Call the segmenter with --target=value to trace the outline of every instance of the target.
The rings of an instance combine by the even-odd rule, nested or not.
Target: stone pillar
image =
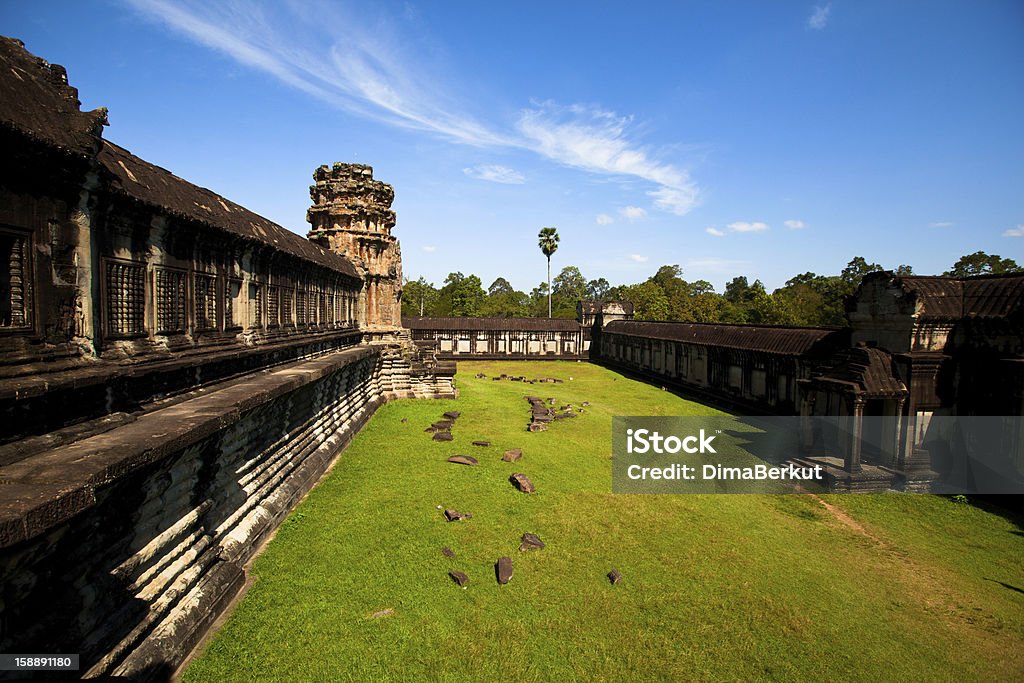
[[[363,275],[364,283],[356,319],[365,327],[372,329],[398,329],[401,325],[400,301],[402,288],[401,255],[399,241],[390,233],[396,222],[396,216],[391,207],[395,194],[391,185],[373,179],[373,169],[368,165],[335,163],[332,167],[320,166],[314,173],[315,184],[309,188],[313,206],[307,211],[307,221],[312,225],[308,236],[310,240],[349,259]]]
[[[859,396],[852,397],[853,407],[853,413],[851,417],[850,442],[844,460],[845,460],[844,467],[848,472],[859,472],[861,469],[861,441],[863,421],[863,415],[865,402],[863,398]]]

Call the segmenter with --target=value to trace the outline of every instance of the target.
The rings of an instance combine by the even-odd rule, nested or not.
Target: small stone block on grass
[[[452,549],[448,547],[444,547],[441,551],[443,555],[450,558],[454,558],[456,554],[452,550]]]
[[[489,441],[483,440],[477,440],[472,442],[472,445],[480,447],[488,447],[491,445]]]
[[[533,493],[535,490],[534,486],[530,480],[523,473],[514,473],[509,477],[509,481],[520,491],[526,493]]]
[[[542,549],[546,546],[537,535],[528,532],[523,534],[520,547],[520,551],[524,551],[536,549]]]
[[[460,417],[461,412],[457,411],[448,411],[443,414],[443,417],[450,420],[454,420]]]
[[[506,462],[514,462],[519,460],[522,456],[522,450],[518,448],[505,451],[503,455],[502,460]]]
[[[457,464],[470,465],[470,466],[477,465],[478,461],[474,458],[470,456],[460,455],[456,455],[448,458],[448,462]]]
[[[453,438],[450,432],[446,431],[438,431],[434,433],[432,438],[436,441],[452,441]]]
[[[469,519],[472,517],[472,513],[462,513],[457,511],[453,509],[447,509],[444,511],[444,515],[449,522],[461,520],[465,519]]]
[[[448,574],[455,583],[460,587],[464,587],[468,584],[469,580],[468,576],[464,573],[456,570],[448,571]]]
[[[511,557],[504,556],[499,558],[495,566],[496,570],[496,576],[498,583],[503,585],[509,583],[513,575],[513,567]]]
[[[616,569],[612,569],[607,575],[608,578],[613,585],[620,583],[622,580],[622,576],[620,572]]]

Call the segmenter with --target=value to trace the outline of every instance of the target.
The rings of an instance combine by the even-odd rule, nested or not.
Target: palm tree
[[[547,259],[548,306],[548,317],[551,318],[551,274],[550,263],[551,255],[557,250],[559,239],[556,228],[552,227],[546,227],[541,229],[538,236],[539,240],[538,246]]]

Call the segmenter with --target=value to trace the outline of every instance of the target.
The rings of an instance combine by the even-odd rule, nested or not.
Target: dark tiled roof
[[[28,52],[19,40],[0,36],[0,113],[0,124],[16,130],[29,137],[77,155],[88,156],[92,154],[99,139],[101,129],[106,122],[106,112],[103,108],[90,112],[81,112],[77,89],[68,85],[65,69],[58,65],[52,65]]]
[[[844,332],[836,329],[692,323],[633,321],[617,320],[607,324],[604,329],[607,333],[691,343],[703,345],[764,352],[787,355],[801,355],[813,353],[826,353],[843,341]]]
[[[939,276],[903,276],[896,279],[904,291],[915,294],[918,302],[921,306],[918,316],[919,320],[935,319],[948,320],[954,320],[962,317],[963,286],[961,281],[955,278]]]
[[[402,316],[402,327],[413,330],[491,331],[495,330],[528,331],[557,331],[578,332],[582,327],[576,319],[510,317],[506,318]]]
[[[907,390],[904,384],[894,375],[892,357],[882,349],[858,346],[842,350],[834,356],[831,367],[812,379],[817,382],[836,383],[847,386],[857,393],[863,393],[872,398],[890,398],[906,395]]]
[[[1024,311],[1024,274],[1016,275],[987,276],[965,279],[963,283],[964,296],[963,301],[964,317],[993,318],[1004,318]]]
[[[98,161],[113,175],[109,185],[116,192],[158,208],[178,217],[200,222],[241,237],[259,242],[291,254],[299,258],[354,277],[360,277],[352,263],[343,257],[328,251],[273,222],[207,189],[196,186],[159,167],[140,159],[121,147],[104,140]]]
[[[1003,318],[1020,313],[1024,308],[1024,274],[988,275],[965,278],[958,278],[947,276],[895,276],[891,273],[880,272],[869,275],[864,279],[886,279],[900,287],[907,295],[915,297],[917,305],[917,317],[919,321],[955,321],[967,318]]]

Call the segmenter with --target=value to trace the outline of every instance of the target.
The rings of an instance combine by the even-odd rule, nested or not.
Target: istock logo
[[[645,429],[627,429],[627,453],[644,454],[650,452],[658,454],[675,454],[681,451],[689,454],[702,453],[717,453],[711,442],[715,439],[715,435],[706,436],[704,428],[699,430],[699,435],[689,435],[682,438],[674,435],[663,436],[658,432]]]

